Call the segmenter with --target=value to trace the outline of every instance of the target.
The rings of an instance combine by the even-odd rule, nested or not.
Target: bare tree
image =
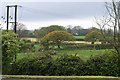
[[[18,33],[20,38],[21,37],[27,34],[24,33],[26,32],[24,31],[28,29],[26,27],[25,24],[21,23],[17,23],[17,35]],[[14,30],[14,23],[12,23],[11,29]]]
[[[105,41],[111,44],[119,55],[120,53],[119,49],[120,41],[120,2],[115,2],[114,0],[110,3],[107,3],[106,1],[106,8],[109,15],[105,17],[104,15],[103,18],[98,20],[96,18],[96,22],[98,26],[99,26],[103,37]],[[106,29],[112,29],[113,31],[113,32],[110,37],[106,36]]]
[[[17,23],[17,31],[20,31],[28,29],[26,28],[25,24],[21,23]],[[13,31],[14,27],[14,23],[13,22],[11,28]]]

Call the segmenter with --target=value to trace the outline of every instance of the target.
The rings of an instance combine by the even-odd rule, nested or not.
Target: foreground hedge
[[[75,55],[65,55],[58,57],[60,58],[54,59],[53,58],[49,56],[45,56],[37,57],[37,56],[33,58],[23,58],[23,59],[19,61],[14,64],[13,65],[13,69],[11,69],[12,71],[8,74],[12,74],[29,75],[41,75],[48,76],[46,75],[53,76],[51,75],[56,76],[72,76],[76,75],[79,76],[92,75],[99,76],[97,75],[102,76],[118,76],[120,75],[119,72],[118,59],[118,55],[114,54],[115,55],[107,55],[103,54],[105,55],[92,57],[90,59],[85,62],[79,57]]]
[[[8,72],[11,70],[9,68],[12,66],[10,65],[16,61],[16,55],[20,50],[19,41],[17,37],[18,35],[11,31],[7,31],[3,30],[2,33],[2,35],[0,35],[2,39],[0,39],[1,40],[3,40],[1,42],[3,43],[1,44],[0,45],[2,48],[2,53],[0,53],[1,54],[3,54],[0,56],[2,59],[2,68],[3,74]]]

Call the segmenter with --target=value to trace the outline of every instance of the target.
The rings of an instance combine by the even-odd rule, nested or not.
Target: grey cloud
[[[104,2],[37,2],[39,3],[35,2],[18,2],[20,3],[16,3],[24,7],[20,8],[19,6],[18,11],[18,19],[22,20],[23,21],[49,21],[53,20],[66,19],[80,19],[90,17],[99,16],[104,15],[105,11]],[[4,7],[5,7],[7,3],[3,3]]]

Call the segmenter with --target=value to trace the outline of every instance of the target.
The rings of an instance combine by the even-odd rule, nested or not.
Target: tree
[[[38,39],[39,38],[40,39],[50,32],[57,30],[61,30],[66,31],[66,29],[62,26],[56,25],[52,25],[48,27],[43,27],[40,29],[35,31],[35,33]]]
[[[25,25],[26,24],[21,23],[17,23],[17,31],[27,30],[25,29],[27,29]],[[14,28],[15,23],[12,23],[11,29],[15,29]]]
[[[22,23],[17,23],[17,33],[20,38],[26,35],[25,30],[27,30],[26,25]],[[12,23],[11,29],[13,30],[14,29],[14,25],[16,24]]]
[[[84,29],[80,26],[74,26],[74,27],[70,25],[68,26],[67,27],[67,31],[75,35],[83,35],[83,34],[82,30]]]
[[[99,26],[103,37],[105,41],[109,43],[113,46],[117,53],[118,54],[120,54],[120,47],[119,49],[120,41],[120,0],[119,2],[115,2],[114,0],[111,1],[113,2],[109,3],[106,2],[106,7],[108,14],[109,15],[105,17],[104,15],[103,18],[98,20],[96,18],[96,22],[98,26]],[[106,37],[106,32],[104,31],[107,27],[108,29],[108,27],[113,30],[113,32],[110,38],[113,40],[109,40],[107,36]]]
[[[41,41],[44,46],[46,46],[50,43],[58,45],[58,48],[60,48],[60,44],[65,41],[69,41],[74,40],[74,39],[73,35],[65,31],[54,31],[52,32],[51,32],[44,36]]]
[[[25,35],[25,30],[27,30],[26,26],[24,24],[20,23],[18,23],[17,26],[17,35],[18,33],[20,38],[21,37]]]
[[[101,33],[97,31],[92,31],[88,33],[85,37],[85,41],[90,41],[92,45],[93,44],[94,44],[95,41],[100,40],[101,36]]]
[[[89,29],[85,29],[80,26],[74,26],[68,25],[67,27],[67,31],[72,34],[76,36],[84,36],[88,33]]]
[[[91,27],[90,29],[89,27],[89,32],[94,31],[101,31],[99,29],[95,27]]]

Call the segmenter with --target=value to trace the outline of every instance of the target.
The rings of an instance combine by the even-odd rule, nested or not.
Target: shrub
[[[17,65],[15,66],[16,68],[15,70],[13,66],[13,68],[11,74],[15,74],[26,75],[47,75],[48,71],[49,68],[51,64],[51,60],[53,60],[48,56],[44,56],[46,55],[42,56],[35,56],[31,58],[26,58],[28,57],[21,59],[23,60],[20,60],[13,65]]]
[[[119,71],[118,62],[118,55],[117,54],[109,55],[111,54],[107,55],[109,54],[103,54],[105,55],[91,57],[90,60],[89,59],[86,63],[85,73],[87,73],[84,75],[94,75],[109,76],[118,76]]]
[[[80,75],[78,74],[82,72],[78,69],[82,69],[84,67],[82,66],[83,62],[78,56],[69,55],[63,56],[58,57],[60,58],[54,59],[49,56],[45,55],[43,56],[41,56],[37,57],[37,56],[33,58],[24,58],[21,60],[15,63],[14,65],[16,65],[16,69],[15,70],[14,66],[11,74],[15,74],[28,75]]]
[[[38,56],[38,55],[31,58],[27,57],[22,59],[23,60],[20,60],[14,64],[16,68],[13,67],[12,71],[11,71],[12,73],[10,74],[14,74],[29,75],[43,75],[48,76],[46,75],[53,76],[84,76],[88,75],[92,76],[90,75],[99,76],[119,76],[118,58],[118,55],[116,54],[111,55],[107,54],[96,56],[90,56],[92,57],[88,60],[84,62],[84,61],[80,59],[81,58],[76,55],[60,55],[57,59],[50,55],[44,54],[46,55],[40,56]]]
[[[105,68],[107,68],[107,71],[105,71],[105,69],[104,70],[107,76],[120,76],[120,72],[119,71],[120,71],[119,69],[119,65],[120,63],[119,63],[119,54],[116,54],[114,53],[113,55],[110,56],[106,62],[106,65],[104,65]],[[107,65],[107,66],[106,66]]]
[[[82,71],[84,67],[83,64],[84,64],[83,60],[79,59],[81,58],[75,55],[64,55],[60,56],[59,58],[57,58],[56,62],[55,60],[52,66],[51,66],[49,70],[51,72],[48,74],[53,75],[57,75],[62,76],[60,75],[64,76],[63,75],[67,76],[76,75],[83,75],[84,73]]]
[[[63,43],[62,46],[64,46],[64,49],[98,49],[96,50],[103,49],[112,49],[113,48],[112,45],[108,44],[92,44],[78,43]]]
[[[9,67],[11,67],[11,65],[14,61],[15,63],[16,57],[17,52],[19,52],[19,46],[20,48],[19,43],[17,36],[14,32],[10,31],[2,31],[2,67],[3,65],[2,69],[3,67],[2,71],[3,69],[3,74],[7,74],[9,71]]]
[[[85,68],[86,75],[102,75],[103,71],[102,70],[102,74],[101,71],[100,71],[106,61],[108,56],[106,55],[102,56],[104,55],[100,56],[96,56],[92,57],[91,55],[90,61],[89,59],[86,63],[86,70]]]
[[[29,40],[20,40],[20,45],[19,43],[21,52],[29,52],[33,50],[34,48],[33,49],[34,44]]]

